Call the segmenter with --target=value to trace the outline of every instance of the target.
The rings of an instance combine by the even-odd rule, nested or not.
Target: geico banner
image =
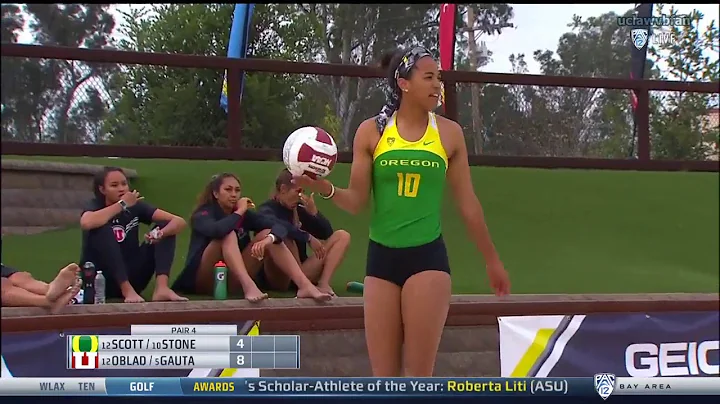
[[[619,377],[691,377],[718,376],[720,372],[719,362],[720,312],[679,312],[675,313],[658,313],[602,314],[559,316],[516,316],[499,318],[501,377],[590,377],[599,373],[612,373]]]
[[[197,368],[193,369],[149,369],[145,370],[131,369],[68,369],[67,355],[68,351],[66,335],[123,335],[130,334],[130,327],[97,328],[89,327],[84,329],[74,330],[62,330],[61,332],[43,331],[3,333],[0,343],[0,378],[106,377],[259,377],[259,369],[234,369],[230,368],[220,369]],[[260,329],[260,322],[248,321],[237,325],[239,335],[259,335]]]

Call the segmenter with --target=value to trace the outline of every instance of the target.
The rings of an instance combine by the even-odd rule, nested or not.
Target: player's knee
[[[339,229],[341,230],[336,230],[333,234],[337,241],[338,242],[346,244],[349,244],[351,240],[351,236],[350,233],[345,230]]]
[[[222,239],[222,241],[223,245],[232,244],[238,244],[237,235],[232,231],[225,235]]]
[[[27,272],[16,272],[11,275],[7,278],[15,285],[21,285],[27,282],[32,280],[33,278],[31,274]]]

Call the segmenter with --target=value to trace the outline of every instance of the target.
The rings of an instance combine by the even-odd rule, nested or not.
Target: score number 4
[[[417,195],[421,176],[420,174],[408,173],[405,174],[401,173],[397,173],[398,179],[398,184],[397,195],[403,197],[415,198]]]

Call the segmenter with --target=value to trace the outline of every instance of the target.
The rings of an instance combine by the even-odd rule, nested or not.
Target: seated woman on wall
[[[156,285],[152,297],[152,301],[183,301],[188,300],[176,294],[169,286],[169,276],[175,253],[176,236],[186,225],[185,221],[180,217],[155,207],[143,201],[138,191],[130,190],[127,179],[122,169],[115,167],[107,167],[95,177],[93,189],[95,196],[85,208],[80,219],[80,225],[83,232],[82,243],[81,263],[92,262],[98,270],[102,270],[106,280],[106,298],[123,298],[126,303],[144,302],[140,294],[148,285],[153,275],[156,275]],[[140,245],[138,223],[150,225],[155,224],[151,231],[144,235],[144,243]]]
[[[22,272],[0,263],[2,274],[1,296],[2,307],[35,307],[48,308],[51,312],[56,313],[69,304],[80,288],[80,280],[78,275],[80,268],[73,263],[61,269],[53,281],[49,284],[35,279],[29,272]]]
[[[267,298],[267,294],[260,291],[253,279],[260,269],[263,258],[268,255],[276,262],[284,273],[298,285],[297,298],[312,298],[323,301],[331,298],[328,294],[320,292],[304,275],[290,252],[282,241],[288,235],[285,227],[269,218],[253,211],[254,205],[249,198],[241,197],[241,187],[239,179],[232,173],[223,173],[212,177],[198,199],[198,204],[192,215],[191,222],[192,233],[185,268],[173,285],[173,289],[184,293],[201,294],[212,294],[214,283],[214,266],[219,261],[223,260],[229,269],[228,289],[232,294],[241,288],[247,301],[257,302]],[[251,239],[250,232],[255,233],[255,237]]]
[[[326,217],[320,213],[316,205],[312,194],[308,196],[303,194],[303,190],[292,182],[292,175],[287,169],[283,169],[276,179],[273,197],[259,206],[259,212],[273,217],[285,225],[291,235],[286,241],[296,260],[301,266],[303,272],[309,279],[317,284],[320,291],[335,295],[330,285],[332,276],[341,263],[350,244],[350,234],[344,230],[334,230]],[[293,286],[288,278],[282,272],[278,271],[276,263],[271,260],[264,265],[264,276],[270,288],[277,290],[287,290]],[[315,254],[309,258],[306,249],[309,243]]]

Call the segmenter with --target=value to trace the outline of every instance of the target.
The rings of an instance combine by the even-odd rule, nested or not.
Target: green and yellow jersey
[[[388,247],[397,248],[419,246],[433,241],[441,235],[441,205],[443,198],[448,158],[445,150],[442,145],[435,114],[430,113],[428,126],[422,138],[414,142],[406,141],[399,135],[394,115],[389,119],[373,154],[373,164],[372,185],[374,202],[370,230],[370,239],[377,243]]]

